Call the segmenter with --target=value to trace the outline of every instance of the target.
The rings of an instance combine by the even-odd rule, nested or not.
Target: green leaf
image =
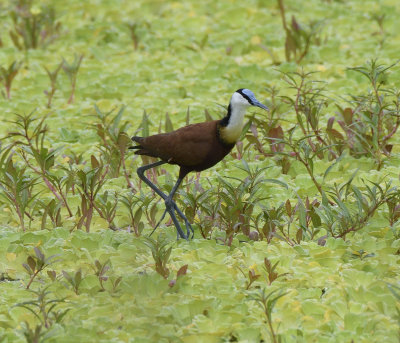
[[[27,259],[28,266],[29,266],[31,271],[34,272],[36,269],[36,262],[30,255]]]
[[[173,130],[173,125],[170,118],[168,113],[166,113],[165,118],[165,132],[172,132]]]

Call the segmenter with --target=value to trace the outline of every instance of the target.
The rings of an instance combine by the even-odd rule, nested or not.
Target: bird
[[[188,125],[171,132],[157,134],[145,137],[134,136],[130,138],[136,145],[129,148],[135,150],[135,155],[143,155],[160,159],[159,161],[139,167],[137,171],[138,177],[151,188],[164,200],[166,208],[156,228],[168,212],[176,228],[178,238],[189,239],[191,232],[193,237],[194,232],[189,221],[172,199],[185,176],[192,171],[199,172],[210,168],[219,162],[233,149],[243,130],[245,113],[248,107],[255,106],[268,111],[268,107],[258,101],[252,91],[242,88],[234,92],[230,99],[226,114],[222,119]],[[168,195],[163,192],[145,176],[145,171],[167,163],[180,167],[177,181]],[[187,233],[184,233],[175,214],[175,210],[185,223]]]

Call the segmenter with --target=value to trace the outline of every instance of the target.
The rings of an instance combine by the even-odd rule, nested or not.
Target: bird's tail
[[[144,137],[134,136],[130,138],[132,139],[131,140],[136,143],[139,143],[139,145],[129,147],[128,149],[134,150],[138,149],[142,149],[143,148],[140,144],[140,143],[143,138]]]
[[[133,150],[137,150],[135,151],[135,155],[144,155],[152,157],[159,157],[155,154],[150,150],[150,151],[147,149],[141,144],[142,142],[145,138],[137,136],[134,136],[130,138],[136,143],[138,143],[138,145],[129,147],[129,149]]]

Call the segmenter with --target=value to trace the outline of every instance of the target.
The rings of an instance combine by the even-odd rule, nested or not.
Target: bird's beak
[[[268,111],[269,111],[269,108],[261,103],[257,101],[255,102],[253,102],[253,106],[256,106]]]

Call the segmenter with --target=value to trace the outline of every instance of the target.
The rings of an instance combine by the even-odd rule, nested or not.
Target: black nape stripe
[[[226,116],[220,121],[220,125],[223,127],[226,127],[229,123],[229,122],[231,115],[231,104],[229,104]]]
[[[252,106],[253,104],[253,103],[249,97],[244,93],[243,92],[244,89],[239,89],[235,92],[237,92],[243,96]]]

